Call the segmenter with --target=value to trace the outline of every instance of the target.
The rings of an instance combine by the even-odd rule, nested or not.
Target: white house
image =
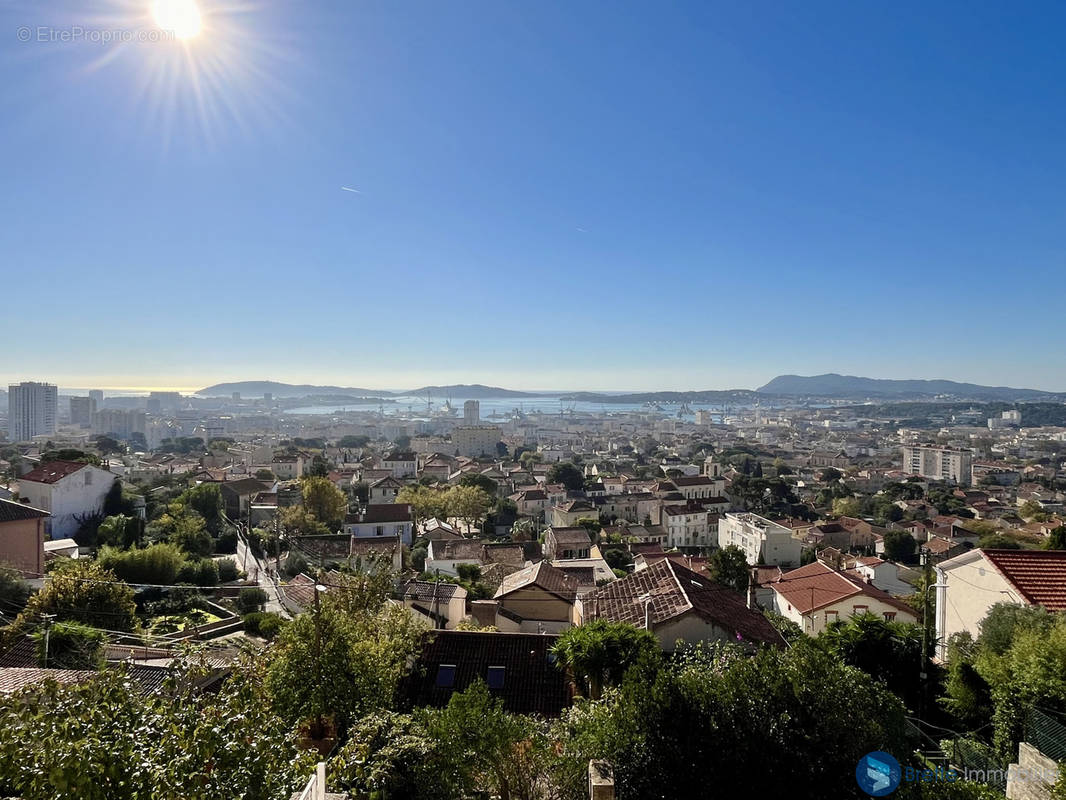
[[[770,580],[769,587],[772,591],[772,610],[798,624],[808,635],[816,635],[832,622],[867,613],[875,614],[885,619],[916,623],[917,616],[911,607],[869,583],[857,573],[836,571],[827,565],[817,561],[803,567],[780,574]]]
[[[51,513],[47,528],[52,539],[71,537],[78,532],[84,520],[103,511],[104,501],[116,478],[111,472],[89,464],[64,461],[53,461],[40,466],[20,478],[19,487],[20,498],[33,507]]]
[[[717,515],[710,513],[699,506],[677,505],[667,505],[662,508],[662,525],[667,531],[667,546],[671,548],[711,548],[717,543],[719,519]]]
[[[368,504],[363,512],[347,515],[344,520],[343,527],[344,532],[358,538],[373,537],[398,536],[403,544],[410,546],[412,542],[413,517],[410,504],[387,503],[385,504]]]
[[[743,550],[749,565],[791,566],[800,564],[803,543],[793,537],[790,529],[753,513],[728,513],[719,521],[718,534],[718,545],[723,548],[733,544]]]
[[[425,567],[426,572],[438,572],[451,576],[458,576],[458,567],[462,564],[480,566],[483,562],[484,545],[477,539],[450,539],[433,539],[428,543]]]
[[[965,631],[978,636],[979,625],[993,605],[1001,602],[1025,606],[1039,605],[1053,612],[1066,612],[1066,551],[975,549],[936,564],[936,630],[939,656],[946,659],[948,639],[954,634]]]

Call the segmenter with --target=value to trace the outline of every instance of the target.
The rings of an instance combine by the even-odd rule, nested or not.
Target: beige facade
[[[972,476],[972,450],[932,445],[906,445],[902,447],[903,458],[902,471],[933,480],[948,481],[963,485],[970,485]]]

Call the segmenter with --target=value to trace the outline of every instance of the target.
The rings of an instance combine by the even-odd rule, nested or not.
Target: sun
[[[156,23],[160,29],[173,32],[173,35],[179,39],[187,39],[197,36],[202,30],[201,14],[195,0],[153,0],[151,4],[151,11]]]

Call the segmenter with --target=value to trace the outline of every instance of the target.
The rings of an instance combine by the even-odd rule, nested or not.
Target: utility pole
[[[922,645],[921,649],[920,690],[919,707],[923,715],[926,699],[928,660],[928,646],[930,635],[930,624],[931,620],[929,590],[933,587],[930,578],[930,554],[927,548],[923,547],[921,551],[921,562],[923,567],[924,583],[922,603],[923,614]]]
[[[320,582],[322,573],[320,569],[314,587],[314,641],[316,684],[316,693],[318,697],[318,707],[316,715],[316,727],[314,735],[319,738],[324,737],[324,729],[322,713],[322,708],[324,704],[323,695],[323,687],[321,661],[321,623]]]
[[[52,624],[56,617],[54,614],[43,614],[44,633],[43,644],[43,667],[48,669],[49,663],[49,652],[50,632]]]

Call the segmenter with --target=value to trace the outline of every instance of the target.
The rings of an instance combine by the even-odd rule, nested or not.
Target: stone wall
[[[1057,763],[1026,742],[1022,742],[1019,747],[1019,762],[1010,765],[1006,793],[1008,800],[1050,800],[1052,787],[1057,779],[1059,767]]]

